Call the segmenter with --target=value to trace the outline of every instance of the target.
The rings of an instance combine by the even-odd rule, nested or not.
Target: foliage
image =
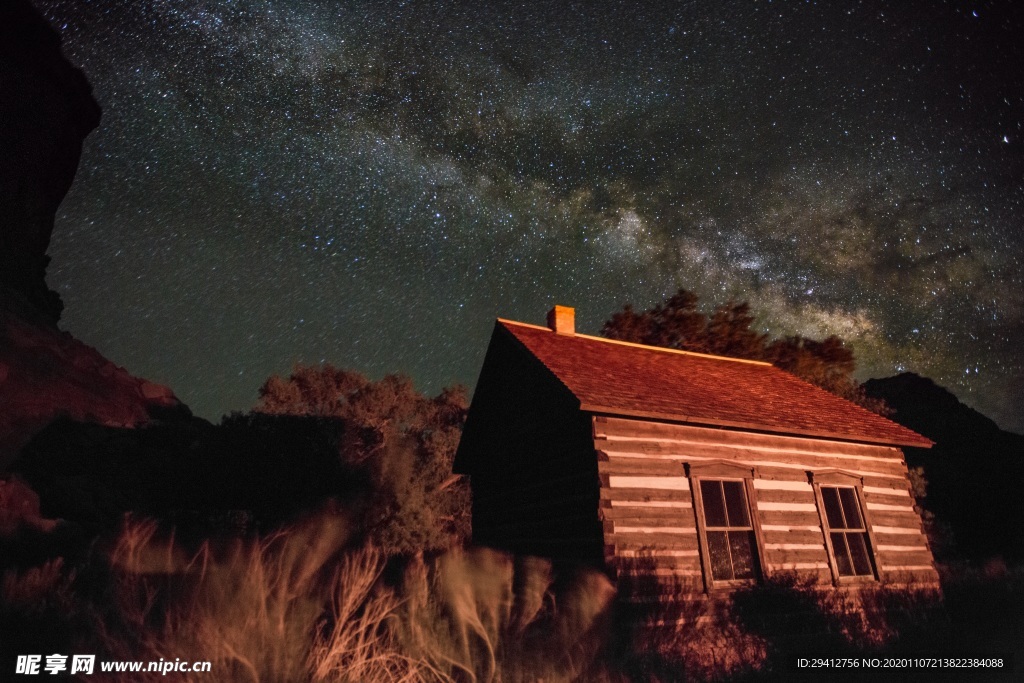
[[[941,519],[927,507],[928,503],[928,483],[925,467],[921,466],[912,466],[907,469],[911,487],[911,492],[915,502],[914,509],[921,517],[923,529],[928,538],[930,550],[937,559],[950,557],[957,554],[958,549],[955,540],[955,535],[950,525]]]
[[[339,456],[346,466],[363,468],[369,475],[371,487],[363,516],[370,542],[389,551],[408,554],[444,548],[469,538],[469,489],[466,479],[452,475],[452,463],[467,410],[466,391],[461,387],[447,388],[431,399],[417,392],[408,376],[388,375],[375,382],[356,372],[327,366],[296,366],[289,377],[271,376],[261,388],[257,413],[328,418],[341,422]]]
[[[696,352],[768,361],[804,380],[880,414],[890,414],[884,402],[867,396],[861,386],[852,376],[856,366],[853,352],[835,335],[821,341],[795,336],[773,340],[753,328],[755,318],[748,303],[731,300],[715,307],[709,317],[698,309],[699,297],[686,289],[681,289],[665,301],[644,312],[637,312],[628,304],[606,321],[601,330],[602,335],[614,339]]]
[[[302,513],[321,508],[327,500],[353,501],[366,486],[355,471],[339,462],[337,428],[323,419],[252,414],[231,416],[216,426],[199,419],[162,423],[136,430],[61,420],[54,422],[29,443],[12,467],[38,492],[42,517],[69,520],[55,529],[70,536],[78,528],[83,547],[92,536],[117,532],[126,513],[151,517],[175,526],[179,533],[202,538],[238,530],[254,532],[271,530]],[[44,523],[23,524],[22,536]],[[71,549],[67,542],[59,551],[66,555]]]

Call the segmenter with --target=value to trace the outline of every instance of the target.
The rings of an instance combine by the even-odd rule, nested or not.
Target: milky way
[[[495,3],[344,3],[166,0],[38,0],[37,5],[61,32],[67,57],[85,71],[104,110],[102,125],[88,140],[76,183],[57,216],[49,280],[66,302],[63,326],[135,373],[169,384],[197,413],[209,417],[253,406],[262,380],[299,362],[329,362],[369,373],[406,372],[427,392],[456,381],[473,385],[494,316],[539,322],[553,302],[576,306],[579,328],[592,332],[626,301],[644,309],[684,285],[709,304],[748,299],[771,334],[840,335],[856,349],[862,378],[911,370],[931,377],[1008,428],[1024,430],[1024,291],[1021,268],[1024,197],[1024,22],[1011,3],[890,3],[743,2],[561,4],[553,8]]]

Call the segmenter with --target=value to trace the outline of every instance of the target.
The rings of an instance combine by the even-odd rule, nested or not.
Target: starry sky
[[[626,301],[645,309],[684,286],[708,304],[747,299],[771,334],[840,335],[856,350],[862,380],[908,370],[929,376],[1007,428],[1024,432],[1024,18],[1013,2],[675,2],[671,3],[317,2],[302,0],[34,0],[63,37],[65,55],[84,70],[104,111],[101,127],[88,137],[76,182],[57,214],[48,280],[66,302],[62,326],[135,374],[168,384],[197,414],[210,418],[253,406],[264,378],[300,363],[329,362],[371,375],[403,371],[430,394],[453,382],[474,385],[495,316],[539,323],[554,302],[577,307],[577,329],[592,333]]]

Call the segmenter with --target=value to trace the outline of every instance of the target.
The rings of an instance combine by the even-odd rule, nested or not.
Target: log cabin
[[[639,572],[688,585],[706,593],[747,585],[783,572],[837,586],[873,583],[937,585],[938,575],[915,503],[901,447],[931,447],[931,440],[766,363],[635,344],[575,333],[573,308],[555,306],[545,327],[497,319],[454,462],[454,471],[471,476],[473,542],[514,552],[600,566],[614,577]]]

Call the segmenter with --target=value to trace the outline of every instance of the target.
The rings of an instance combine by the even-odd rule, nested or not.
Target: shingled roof
[[[562,334],[545,327],[498,319],[497,326],[507,331],[549,370],[579,400],[581,410],[596,413],[750,429],[805,436],[813,436],[898,446],[931,447],[933,442],[915,432],[808,383],[768,363],[647,346],[579,334]]]

